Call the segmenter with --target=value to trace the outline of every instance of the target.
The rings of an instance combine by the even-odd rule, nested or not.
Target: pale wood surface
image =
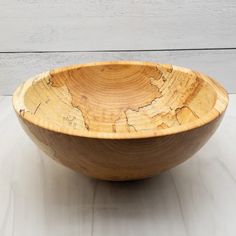
[[[36,0],[0,0],[0,32],[2,32],[0,39],[0,51],[31,51],[54,50],[91,50],[114,49],[148,49],[195,48],[236,47],[235,41],[236,37],[236,4],[234,0],[229,0],[225,1],[221,0],[214,1],[210,0],[201,1],[197,0],[186,1],[168,0],[124,0],[120,1],[100,0],[73,0],[69,1],[57,0],[47,0],[42,1]]]
[[[181,165],[159,176],[145,181],[125,183],[111,183],[92,180],[70,170],[56,163],[41,153],[25,134],[21,128],[11,107],[11,97],[0,97],[0,105],[1,109],[0,118],[1,141],[0,148],[0,236],[6,236],[13,235],[17,236],[68,235],[141,235],[157,235],[224,236],[235,236],[236,230],[236,161],[235,157],[236,149],[235,143],[236,137],[236,95],[230,95],[230,104],[221,126],[209,142],[193,158]]]
[[[73,64],[97,61],[120,60],[135,60],[150,61],[177,65],[186,67],[203,72],[216,79],[231,93],[236,93],[236,78],[235,80],[236,68],[235,64],[236,58],[236,50],[212,50],[210,51],[188,51],[166,52],[111,52],[107,53],[95,52],[87,53],[83,52],[73,53],[42,53],[38,54],[34,53],[20,53],[0,54],[0,95],[11,95],[17,86],[17,85],[30,77],[53,68]]]

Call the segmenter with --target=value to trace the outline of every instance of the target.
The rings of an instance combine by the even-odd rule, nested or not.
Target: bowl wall
[[[16,90],[13,97],[13,105],[24,129],[36,144],[46,153],[55,160],[72,169],[96,178],[106,180],[130,180],[146,178],[152,176],[177,165],[190,157],[204,145],[220,124],[228,103],[227,92],[214,80],[200,73],[176,66],[142,62],[107,62],[79,65],[57,69],[50,72],[46,72],[27,81]]]
[[[88,176],[103,180],[121,181],[128,180],[134,180],[141,179],[153,176],[161,172],[174,167],[189,158],[203,146],[215,131],[223,118],[223,114],[211,122],[198,128],[176,134],[164,136],[138,139],[125,139],[121,140],[117,139],[98,139],[74,136],[55,132],[37,126],[24,120],[19,116],[22,126],[31,138],[45,153],[58,162],[76,171],[78,171]]]

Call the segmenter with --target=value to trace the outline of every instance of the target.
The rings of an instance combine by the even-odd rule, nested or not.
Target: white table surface
[[[11,106],[11,97],[0,97],[0,231],[0,236],[26,236],[65,235],[72,236],[76,235],[125,236],[133,235],[137,236],[166,235],[182,236],[186,235],[215,236],[236,235],[236,95],[230,95],[230,103],[223,122],[215,134],[203,148],[189,160],[175,168],[156,177],[142,181],[117,183],[99,181],[85,177],[64,167],[50,159],[38,149],[26,135],[20,126]]]

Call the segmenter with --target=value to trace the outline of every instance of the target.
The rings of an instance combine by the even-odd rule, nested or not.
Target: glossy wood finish
[[[226,108],[228,100],[226,91],[216,82],[200,73],[174,66],[140,62],[106,62],[104,63],[93,63],[58,69],[40,75],[26,82],[16,90],[13,100],[15,109],[26,131],[38,145],[42,149],[54,159],[71,168],[97,178],[109,180],[123,180],[138,179],[148,177],[175,166],[188,158],[202,146],[216,129]]]

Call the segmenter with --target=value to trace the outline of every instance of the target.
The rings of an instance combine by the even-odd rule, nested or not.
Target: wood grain
[[[79,236],[101,236],[105,235],[114,236],[126,235],[131,236],[156,236],[157,232],[163,236],[173,235],[178,236],[220,236],[224,235],[235,236],[236,202],[236,163],[235,159],[236,147],[235,143],[236,135],[236,95],[230,95],[229,104],[222,124],[215,134],[203,148],[192,158],[175,168],[156,177],[141,181],[125,182],[119,183],[99,181],[85,177],[53,161],[40,151],[23,132],[11,106],[11,97],[0,97],[0,131],[5,134],[0,143],[0,236],[14,235],[35,236],[60,236],[64,235]]]
[[[236,73],[235,60],[236,62],[236,55],[235,50],[212,50],[210,51],[207,50],[203,51],[187,51],[165,52],[108,52],[104,53],[100,52],[86,53],[87,52],[61,53],[20,53],[0,54],[0,68],[1,72],[0,79],[0,94],[5,95],[12,95],[17,85],[33,75],[41,73],[43,71],[47,71],[57,67],[65,66],[71,64],[85,63],[91,61],[133,60],[152,61],[166,64],[169,63],[176,65],[183,66],[206,73],[217,80],[231,93],[236,93],[236,81],[234,77]]]
[[[235,43],[236,31],[236,5],[234,0],[222,1],[223,0],[213,1],[209,0],[201,1],[196,0],[180,2],[176,0],[157,0],[159,1],[147,0],[142,1],[136,0],[124,0],[120,1],[98,0],[75,0],[71,1],[53,0],[44,1],[32,0],[1,0],[0,5],[0,31],[4,32],[0,38],[0,51],[51,51],[92,50],[157,49],[192,48],[221,48],[236,47]]]
[[[114,62],[92,63],[57,69],[44,73],[29,80],[19,87],[14,94],[13,101],[15,109],[26,131],[41,148],[53,158],[65,165],[91,176],[102,179],[115,180],[124,180],[144,178],[155,174],[172,167],[187,159],[203,145],[215,130],[220,121],[228,103],[227,93],[218,83],[200,73],[187,69],[169,65],[163,65],[154,63],[130,62]]]

